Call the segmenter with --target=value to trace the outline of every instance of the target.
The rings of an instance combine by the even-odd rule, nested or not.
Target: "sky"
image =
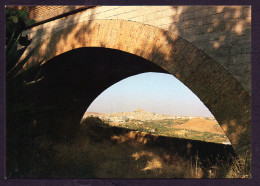
[[[87,110],[87,112],[112,113],[115,112],[130,112],[140,108],[150,112],[173,115],[194,116],[198,116],[211,117],[213,116],[208,109],[192,91],[172,75],[163,73],[148,72],[132,76],[122,80],[111,86],[100,94],[92,103]]]

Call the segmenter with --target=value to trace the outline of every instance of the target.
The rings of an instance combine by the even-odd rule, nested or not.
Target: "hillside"
[[[142,109],[137,109],[136,111],[130,112],[103,113],[91,112],[86,112],[83,119],[91,116],[98,117],[103,121],[107,123],[111,126],[115,126],[127,128],[140,131],[147,132],[159,135],[173,137],[177,137],[196,140],[219,143],[229,144],[229,141],[222,129],[214,117],[204,117],[186,116],[168,115],[149,112]]]
[[[89,116],[95,116],[100,118],[105,119],[109,118],[111,121],[120,122],[120,121],[122,122],[128,119],[133,119],[142,121],[151,120],[173,119],[178,119],[183,118],[183,119],[187,118],[191,119],[192,118],[207,118],[205,117],[184,116],[170,115],[155,113],[146,111],[142,109],[137,109],[137,110],[130,112],[125,112],[107,113],[88,112],[84,113],[86,114],[82,117],[85,118]],[[206,117],[211,120],[215,120],[214,117]]]
[[[209,120],[202,118],[195,118],[191,119],[185,123],[181,125],[177,125],[173,127],[175,128],[182,129],[188,129],[203,132],[208,132],[220,134],[224,134],[223,130],[221,128],[217,122],[218,121],[213,120]]]
[[[62,175],[69,175],[70,177],[87,178],[210,178],[219,178],[228,177],[230,165],[233,163],[231,159],[234,154],[232,147],[221,144],[201,142],[201,141],[181,139],[177,138],[153,135],[145,132],[135,131],[129,129],[118,127],[111,127],[97,118],[93,117],[89,117],[82,121],[81,126],[76,145],[66,146],[64,145],[56,146],[55,149],[62,149],[63,153],[59,154],[56,162],[62,165],[60,170]],[[63,160],[70,162],[70,166],[63,167]],[[211,175],[208,174],[211,167],[215,167]]]

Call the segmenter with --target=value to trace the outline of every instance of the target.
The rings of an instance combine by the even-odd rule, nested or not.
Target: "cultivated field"
[[[215,119],[216,118],[202,117],[176,116],[160,114],[153,113],[145,111],[141,109],[137,109],[137,110],[133,112],[129,112],[109,113],[111,114],[103,113],[86,113],[85,117],[92,116],[97,116],[110,126],[116,126],[124,128],[128,128],[133,130],[137,130],[143,132],[147,132],[153,134],[164,136],[174,137],[212,142],[224,144],[222,143],[228,144],[229,141],[222,129],[218,123]]]

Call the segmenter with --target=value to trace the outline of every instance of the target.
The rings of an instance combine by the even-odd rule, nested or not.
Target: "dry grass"
[[[60,145],[55,148],[59,151],[56,161],[59,162],[61,161],[65,163],[62,165],[59,177],[63,175],[63,177],[100,178],[223,178],[224,174],[220,173],[226,172],[226,178],[249,178],[248,174],[250,170],[245,168],[245,162],[238,158],[230,168],[223,162],[211,165],[208,169],[202,166],[199,156],[189,160],[176,154],[172,154],[164,150],[157,147],[147,147],[141,144],[113,143],[107,141],[99,142],[94,142],[86,138],[81,141],[77,146],[72,146]],[[65,169],[66,174],[62,173]],[[84,174],[84,168],[86,169]],[[83,171],[79,174],[77,173]]]
[[[232,164],[226,177],[229,178],[251,178],[251,156],[250,158],[248,154],[245,154],[245,155],[237,157],[238,158],[233,158],[233,164]]]
[[[55,148],[58,152],[55,158],[55,166],[57,170],[53,169],[52,177],[77,178],[227,178],[247,178],[250,171],[248,164],[248,158],[244,161],[241,159],[232,159],[234,163],[229,163],[217,160],[217,162],[209,164],[206,168],[203,164],[203,160],[197,155],[188,157],[158,146],[148,145],[146,144],[150,134],[133,131],[123,133],[119,131],[106,133],[106,130],[100,130],[103,129],[89,126],[82,130],[79,138],[71,145],[60,144],[55,146]]]
[[[181,125],[177,125],[172,128],[184,129],[188,129],[203,132],[209,132],[219,134],[225,134],[221,127],[219,126],[218,122],[214,120],[214,121],[207,120],[198,118],[195,118],[191,119],[187,122]]]
[[[142,145],[121,143],[122,144],[113,144],[107,141],[101,142],[96,143],[90,140],[84,139],[86,140],[82,141],[78,147],[73,147],[74,154],[73,159],[80,159],[74,156],[78,154],[76,149],[86,149],[80,152],[86,156],[82,160],[87,164],[91,164],[92,169],[94,177],[99,178],[170,178],[183,177],[183,161],[179,161],[178,156],[174,157],[168,154],[164,151],[160,149],[156,148],[149,148]],[[65,153],[61,153],[60,159],[62,159],[61,155]]]

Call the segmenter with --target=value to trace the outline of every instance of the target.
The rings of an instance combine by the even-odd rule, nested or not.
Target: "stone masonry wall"
[[[227,69],[232,73],[249,93],[251,92],[251,10],[251,6],[99,6],[85,11],[38,26],[26,31],[32,39],[36,34],[41,37],[42,40],[49,35],[49,33],[63,28],[69,25],[90,20],[107,19],[120,19],[132,21],[150,25],[158,27],[180,36],[190,42],[198,48],[202,50]]]
[[[34,41],[29,47],[24,56],[30,55],[30,57],[24,66],[25,69],[36,63],[45,63],[54,58],[68,52],[87,47],[98,47],[114,49],[138,56],[161,67],[169,73],[172,74],[187,86],[190,90],[194,92],[209,109],[215,117],[231,142],[236,152],[240,153],[250,151],[251,118],[250,97],[248,93],[227,69],[208,55],[186,40],[174,34],[153,26],[140,23],[123,20],[93,20],[91,21],[85,21],[77,24],[63,25],[65,29],[54,29],[58,32],[50,32],[49,36],[43,39],[42,32],[37,32]],[[125,61],[119,61],[123,64]],[[94,91],[96,89],[90,88]]]
[[[250,77],[250,63],[251,27],[250,7],[182,6],[175,7],[167,6],[131,6],[127,7],[115,6],[104,6],[94,8],[43,24],[25,31],[33,40],[23,56],[32,55],[24,67],[26,68],[35,63],[43,63],[67,52],[86,47],[101,47],[119,50],[141,57],[159,66],[176,77],[194,92],[211,111],[230,140],[237,153],[250,151],[251,147],[250,137],[251,133]]]
[[[28,13],[28,18],[30,19],[34,19],[36,23],[49,19],[62,14],[67,13],[69,12],[87,6],[17,6],[19,7],[13,6],[8,6],[8,8],[16,8],[20,10],[26,10]]]

